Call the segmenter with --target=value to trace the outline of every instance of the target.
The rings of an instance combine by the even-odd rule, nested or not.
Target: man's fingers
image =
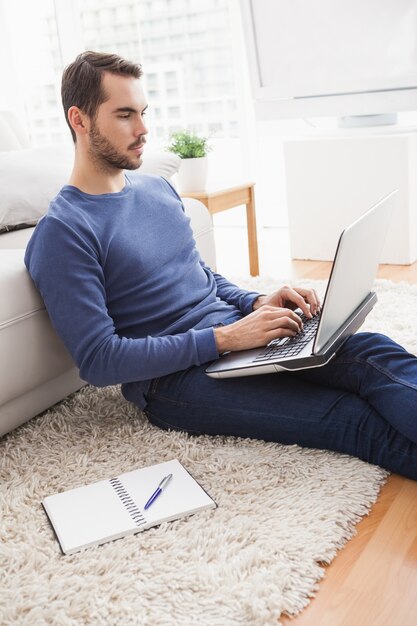
[[[280,328],[292,330],[296,333],[300,332],[302,330],[303,326],[301,318],[293,311],[291,309],[268,307],[269,308],[262,313],[268,318],[268,325],[271,330],[273,329]]]
[[[295,308],[299,307],[307,317],[311,317],[313,312],[310,308],[313,309],[309,300],[313,300],[310,290],[300,289],[296,289],[288,288],[285,293],[285,298],[287,300],[295,305]]]
[[[297,288],[293,290],[299,295],[300,300],[296,301],[300,309],[309,317],[312,315],[316,315],[320,310],[320,300],[315,290],[313,289]]]
[[[314,289],[308,290],[309,294],[308,292],[307,301],[309,302],[313,315],[316,315],[320,310],[321,305],[320,300],[317,293]]]

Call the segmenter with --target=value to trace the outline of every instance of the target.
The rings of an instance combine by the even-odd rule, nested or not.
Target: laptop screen
[[[324,299],[320,322],[313,347],[313,354],[319,353],[332,337],[370,293],[374,282],[388,227],[397,199],[398,190],[394,190],[373,206],[350,226],[344,230],[340,237]]]

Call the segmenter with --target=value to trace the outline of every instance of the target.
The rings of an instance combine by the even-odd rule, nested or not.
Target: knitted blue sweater
[[[258,293],[244,291],[213,272],[203,263],[196,249],[189,218],[185,215],[180,198],[165,179],[148,174],[126,178],[126,185],[121,192],[98,195],[87,194],[71,186],[64,186],[51,204],[47,215],[40,220],[26,250],[25,262],[29,272],[42,296],[52,323],[79,368],[82,379],[97,386],[143,381],[142,387],[144,395],[152,379],[218,358],[213,329],[216,324],[230,322],[250,312]]]

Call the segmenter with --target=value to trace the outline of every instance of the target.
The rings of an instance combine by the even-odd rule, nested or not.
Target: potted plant
[[[187,130],[180,130],[171,135],[171,142],[167,149],[181,157],[181,163],[178,176],[181,193],[201,191],[205,189],[207,177],[208,164],[207,153],[211,150],[206,137],[201,137]]]

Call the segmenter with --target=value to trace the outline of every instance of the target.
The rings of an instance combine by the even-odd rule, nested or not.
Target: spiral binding
[[[128,512],[130,516],[134,522],[138,527],[146,524],[146,520],[143,515],[141,511],[134,502],[124,487],[120,480],[116,477],[109,480],[110,483],[115,490],[122,503]]]

